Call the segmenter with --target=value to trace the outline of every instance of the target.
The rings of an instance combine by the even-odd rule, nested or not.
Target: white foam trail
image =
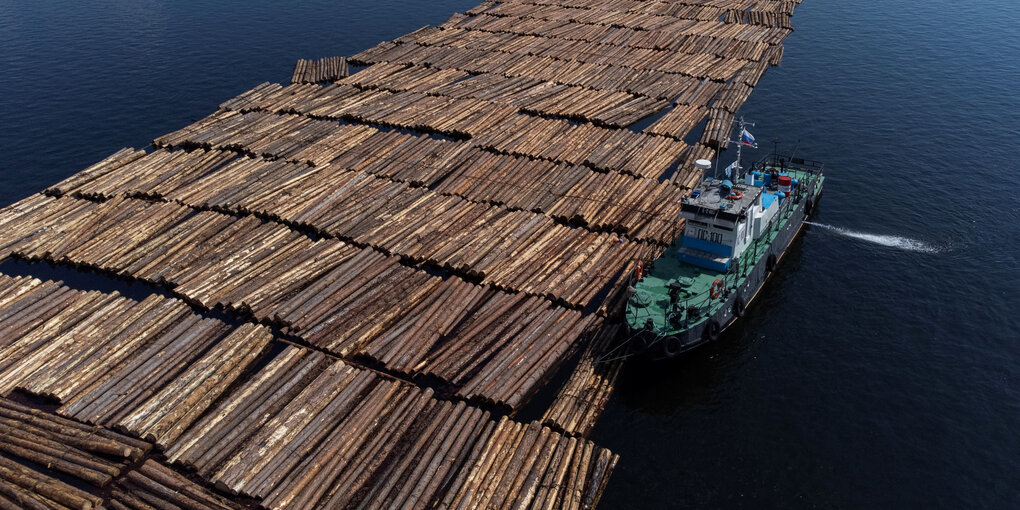
[[[899,236],[874,234],[850,230],[845,228],[824,224],[807,221],[805,223],[825,229],[847,237],[902,250],[929,253],[935,253],[939,251],[938,248],[921,241]]]

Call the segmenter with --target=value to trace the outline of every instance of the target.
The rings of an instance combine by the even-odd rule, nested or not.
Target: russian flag
[[[756,147],[755,140],[752,134],[745,129],[743,129],[741,133],[741,144],[752,147]]]

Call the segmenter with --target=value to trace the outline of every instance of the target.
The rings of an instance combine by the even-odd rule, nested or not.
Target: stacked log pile
[[[198,208],[212,208],[273,217],[315,228],[331,235],[357,240],[356,233],[366,226],[350,225],[350,219],[372,221],[371,210],[389,217],[402,216],[396,209],[410,207],[421,199],[437,200],[441,197],[399,182],[367,178],[360,171],[336,169],[354,158],[343,157],[326,166],[311,169],[306,165],[247,158],[224,151],[171,151],[160,150],[120,170],[66,189],[69,195],[104,199],[122,195],[167,199]],[[485,203],[542,213],[568,224],[579,224],[599,232],[617,232],[629,238],[667,244],[675,237],[681,192],[659,185],[654,179],[635,179],[618,174],[605,174],[578,167],[472,149],[458,152],[443,163],[449,173],[434,189],[440,195],[455,195],[477,203]],[[314,204],[316,216],[287,212],[284,208],[308,209],[306,202]],[[281,196],[306,198],[302,203],[280,200]],[[334,204],[344,204],[342,217]],[[308,194],[310,188],[319,192],[317,197]]]
[[[483,11],[486,15],[505,17],[525,17],[544,20],[561,21],[568,21],[580,24],[601,25],[615,25],[642,30],[654,30],[663,28],[676,22],[674,17],[647,12],[625,10],[617,6],[611,10],[595,8],[589,8],[587,2],[581,4],[567,5],[545,2],[529,5],[529,3],[509,1],[498,3]]]
[[[521,29],[515,26],[508,31],[503,31],[509,18],[492,16],[488,13],[476,18],[442,26],[440,30],[423,33],[404,44],[414,44],[425,48],[440,47],[454,47],[486,52],[494,52],[591,64],[601,64],[611,57],[610,69],[626,69],[662,73],[678,73],[697,78],[708,78],[721,81],[729,79],[742,64],[739,58],[724,59],[712,53],[687,53],[660,49],[642,48],[597,42],[538,36],[521,33]],[[663,17],[673,23],[675,19]]]
[[[782,41],[790,32],[789,19],[797,2],[734,1],[723,4],[704,5],[653,3],[559,2],[487,2],[436,27],[429,27],[370,49],[351,59],[363,64],[381,64],[380,69],[350,83],[381,89],[412,88],[426,94],[456,95],[457,91],[494,101],[520,105],[524,112],[561,116],[618,127],[599,116],[613,107],[608,103],[582,114],[513,101],[523,95],[541,97],[551,87],[589,88],[590,94],[577,93],[591,104],[599,93],[622,92],[636,97],[671,101],[678,107],[644,132],[681,140],[710,115],[701,143],[718,149],[731,127],[731,115],[747,98],[768,65],[777,65],[782,54]],[[466,72],[475,75],[450,84],[439,80],[420,87],[416,82],[422,68],[451,77]],[[694,165],[684,165],[669,181],[684,184],[697,180]],[[598,139],[589,132],[556,133],[556,138],[577,142]],[[648,104],[637,119],[668,107],[670,103]],[[509,132],[503,127],[491,133],[510,137],[524,130],[520,127]],[[554,132],[540,125],[529,131],[533,137]],[[471,86],[472,80],[484,85],[480,97]],[[500,150],[544,158],[507,147]],[[693,98],[690,94],[699,82],[702,92]],[[637,164],[639,171],[650,171],[646,165]]]
[[[70,195],[78,197],[97,199],[113,198],[119,195],[128,195],[154,197],[163,196],[167,190],[172,190],[200,178],[207,173],[238,157],[235,153],[228,152],[210,151],[179,152],[156,151],[122,166],[116,171],[110,171],[103,174],[78,178],[74,184],[51,189],[47,194],[55,196]]]
[[[152,508],[165,508],[170,504],[174,508],[201,510],[240,510],[243,506],[209,490],[153,460],[148,460],[137,469],[128,472],[124,478],[116,482],[111,493],[109,505],[113,510],[148,510]]]
[[[455,83],[472,79],[472,74],[463,71],[436,69],[420,66],[413,66],[382,63],[362,70],[338,82],[340,84],[354,86],[361,89],[381,89],[393,92],[411,92],[424,93],[432,95],[446,95],[452,97],[474,97],[467,94],[457,96],[450,94],[436,94],[434,90],[449,86]]]
[[[542,422],[569,435],[588,436],[608,402],[623,363],[625,353],[620,352],[614,353],[608,351],[618,344],[617,338],[621,324],[603,326],[595,338],[584,351],[578,364],[568,380],[560,390],[555,399],[542,418]]]
[[[441,46],[426,47],[413,44],[399,44],[386,42],[351,57],[352,62],[368,65],[384,62],[399,64],[427,66],[442,69],[458,70],[475,74],[495,74],[509,78],[525,78],[599,90],[620,92],[667,101],[691,82],[692,76],[614,66],[500,52]]]
[[[594,172],[584,167],[495,153],[475,149],[461,153],[450,164],[451,173],[433,189],[440,194],[458,196],[477,202],[505,205],[510,208],[538,212],[547,212],[566,195],[579,195],[571,192],[581,180]]]
[[[422,66],[378,63],[340,82],[367,89],[380,89],[395,92],[410,91],[459,99],[473,98],[517,107],[521,112],[585,121],[609,127],[622,128],[668,106],[663,100],[616,91],[600,90],[541,81],[525,77],[508,79],[500,75],[488,74],[475,75],[455,69],[439,69]]]
[[[701,106],[695,105],[678,105],[642,131],[681,139],[699,123],[704,119],[707,114],[707,109]]]
[[[556,10],[541,10],[536,12],[536,17],[547,18],[572,12],[566,8],[591,12],[584,19],[584,23],[607,26],[618,21],[611,14],[622,12],[634,15],[651,15],[651,17],[632,16],[628,18],[640,23],[647,19],[655,20],[663,16],[686,19],[705,20],[716,20],[730,8],[744,0],[730,0],[706,2],[692,2],[686,3],[633,1],[627,2],[615,2],[611,0],[529,0],[525,2],[518,0],[505,0],[501,1],[487,0],[477,7],[468,11],[469,15],[481,12],[490,12],[491,7],[498,4],[505,4],[513,7],[517,4],[527,3],[539,6],[561,8]],[[567,14],[568,20],[573,20],[575,16]],[[635,22],[622,24],[631,27]]]
[[[671,242],[679,225],[680,191],[673,187],[662,185],[655,179],[637,178],[621,174],[592,172],[588,168],[481,151],[466,151],[451,163],[452,173],[434,188],[439,193],[461,196],[473,201],[503,204],[509,207],[539,212],[566,223],[582,225],[600,231],[617,232],[634,239],[647,240],[665,244]]]
[[[186,369],[167,381],[158,392],[142,401],[141,405],[111,414],[114,408],[111,404],[100,407],[80,405],[89,399],[89,395],[66,405],[66,414],[74,414],[75,405],[82,409],[79,414],[89,416],[103,416],[102,421],[109,422],[116,416],[124,416],[116,423],[122,428],[156,444],[167,444],[182,433],[192,423],[235,381],[257,361],[264,352],[272,337],[267,328],[250,324],[245,324],[236,328],[223,338],[206,353],[188,364]],[[109,392],[118,391],[112,383],[105,382],[89,393],[105,396]],[[123,369],[112,375],[108,382],[118,377],[127,370]],[[145,380],[152,380],[151,375],[146,374]],[[136,376],[131,378],[132,382],[139,380]],[[178,346],[171,344],[171,349]]]
[[[232,111],[221,111],[190,126],[156,139],[154,143],[161,147],[201,147],[240,151],[272,160],[279,159],[316,165],[324,165],[331,162],[336,167],[362,171],[420,186],[433,184],[445,176],[445,169],[435,164],[448,155],[471,146],[442,139],[418,136],[397,132],[388,132],[367,126],[339,125],[331,121],[305,118],[297,115],[273,115],[262,112],[239,113]]]
[[[56,473],[102,488],[127,470],[126,464],[139,460],[150,448],[149,444],[102,428],[89,426],[27,407],[5,398],[0,398],[0,452],[10,457],[0,456],[0,508],[58,509],[63,508],[87,509],[101,507],[102,499],[86,491],[58,480],[54,477]]]
[[[274,208],[260,213],[290,224],[308,225],[327,235],[344,238],[416,261],[423,261],[501,288],[550,298],[577,307],[591,306],[600,292],[619,281],[621,265],[652,256],[663,248],[610,235],[560,225],[547,217],[530,212],[514,211],[415,189],[383,202],[371,198],[389,193],[376,185],[374,193],[362,194],[356,187],[340,184],[338,191],[329,187],[330,182],[357,181],[375,186],[373,182],[350,174],[329,176],[329,169],[323,169],[324,179],[305,178],[285,187],[273,188],[269,197],[254,197],[263,204],[272,203]],[[117,235],[136,227],[155,234],[175,233],[177,237],[185,231],[178,226],[189,224],[205,229],[206,224],[188,216],[192,209],[175,204],[129,200],[118,197],[99,207],[61,199],[64,209],[54,205],[36,215],[28,215],[20,228],[29,234],[24,242],[39,245],[42,250],[18,250],[27,257],[50,258],[92,265],[119,272],[135,263],[150,250],[161,250],[144,237]],[[265,225],[252,239],[264,251],[295,242],[310,244],[299,235],[279,226]],[[102,248],[105,260],[117,258],[116,263],[95,265],[87,246],[46,252],[45,240],[71,232],[75,228],[82,228],[68,241]],[[369,214],[356,214],[348,207],[349,197],[368,197]],[[31,221],[58,220],[60,228],[35,233]],[[222,298],[184,291],[205,306],[224,303]],[[226,265],[238,260],[245,265],[259,261],[262,255],[247,253],[245,258],[226,258]],[[202,289],[216,288],[192,270],[191,281]],[[656,225],[659,236],[672,235],[672,224],[661,222]],[[92,222],[91,212],[107,210],[101,222]],[[227,276],[208,268],[202,273],[219,279]],[[232,267],[229,274],[242,274],[249,266]],[[307,197],[311,200],[293,200],[293,196]]]
[[[537,424],[526,425],[502,419],[484,445],[476,451],[477,457],[454,480],[440,507],[445,508],[593,508],[598,502],[619,457],[607,450],[594,448],[591,442],[571,437],[567,438]]]
[[[335,81],[343,78],[349,76],[349,67],[346,57],[326,57],[316,60],[312,60],[300,59],[296,62],[293,74],[292,73],[291,83],[314,83]]]
[[[313,118],[352,121],[411,129],[433,133],[439,133],[459,138],[467,138],[490,130],[503,118],[514,114],[519,110],[511,106],[472,98],[457,98],[429,95],[413,91],[391,92],[383,89],[365,90],[348,84],[334,84],[323,87],[310,84],[294,84],[264,95],[262,100],[249,108],[276,113],[293,113]]]
[[[709,112],[709,120],[701,138],[700,143],[718,150],[726,149],[725,148],[733,130],[733,124],[735,117],[734,113],[726,109],[720,108],[712,108]]]
[[[685,146],[683,142],[672,138],[635,133],[628,130],[613,130],[592,125],[576,125],[564,120],[544,119],[520,115],[510,117],[483,136],[476,137],[473,141],[479,146],[506,153],[576,165],[583,164],[602,171],[613,171],[641,177],[659,179],[676,159]]]
[[[16,388],[35,394],[55,398],[64,404],[60,412],[81,421],[116,426],[161,445],[180,434],[191,423],[246,370],[255,363],[272,338],[266,327],[247,324],[233,328],[215,319],[203,319],[178,300],[154,295],[140,302],[111,293],[75,291],[57,283],[32,278],[0,276],[0,325],[7,333],[0,348],[3,361],[0,376],[0,391],[5,393]]]
[[[488,2],[470,10],[464,15],[454,15],[443,27],[458,26],[486,31],[561,38],[568,40],[592,42],[629,47],[671,51],[690,54],[709,53],[728,58],[753,59],[760,55],[761,39],[768,37],[770,42],[777,36],[763,28],[744,30],[742,26],[728,32],[738,37],[727,37],[717,33],[713,35],[693,35],[698,29],[715,28],[720,18],[729,13],[716,7],[664,2],[636,2],[595,5],[591,2],[573,6],[547,2],[522,2],[528,4],[568,7],[559,11],[570,18],[578,13],[574,6],[586,11],[625,11],[629,13],[649,12],[662,16],[672,17],[672,22],[655,29],[644,29],[612,20],[608,23],[588,22],[577,19],[548,19],[550,16],[532,15],[525,9],[515,13],[499,12],[508,6],[512,9],[523,7],[519,1],[515,7],[511,2]],[[413,39],[406,36],[394,41],[405,42]]]
[[[530,504],[553,504],[566,494],[590,494],[596,498],[616,457],[586,442],[567,438],[533,424],[528,435],[542,435],[543,443],[511,440],[509,431],[519,432],[523,426],[504,419],[497,425],[480,409],[433,399],[431,391],[388,380],[298,347],[288,347],[260,372],[234,392],[167,450],[168,459],[193,469],[225,491],[259,497],[268,508],[353,507],[357,506],[426,508],[458,495],[470,496],[475,493],[463,483],[496,451],[507,452],[517,458],[514,475],[551,489],[547,495],[531,489],[510,492],[503,497],[526,507]],[[551,456],[562,462],[556,470],[549,462]]]
[[[311,344],[342,356],[367,355],[402,373],[434,373],[457,385],[462,396],[516,407],[552,373],[593,317],[555,305],[546,299],[531,296],[532,306],[544,312],[528,315],[529,329],[509,329],[488,338],[453,330],[468,317],[493,310],[529,296],[501,292],[452,277],[444,279],[398,263],[399,259],[368,248],[359,250],[334,239],[311,240],[283,225],[203,211],[186,217],[170,212],[153,217],[133,202],[140,202],[161,211],[167,204],[115,198],[102,204],[65,198],[38,197],[52,205],[38,215],[54,219],[61,227],[28,234],[28,250],[11,247],[21,257],[72,263],[172,286],[175,294],[204,307],[222,306],[253,315],[258,320],[275,323]],[[153,439],[160,441],[180,428],[167,430],[159,415],[132,416],[142,404],[128,394],[121,400],[92,403],[106,393],[132,384],[128,373],[113,372],[118,375],[85,395],[71,395],[71,389],[38,383],[26,387],[35,392],[58,391],[73,402],[66,412],[82,420],[116,424],[143,435],[153,426]],[[471,372],[461,373],[434,367],[431,360],[465,344],[472,350]],[[202,322],[205,334],[190,333],[186,352],[197,352],[226,333],[214,323]],[[75,318],[99,310],[122,310],[130,306],[98,293],[93,300],[72,309]],[[75,333],[46,350],[27,356],[25,363],[43,363],[59,345],[99,346]],[[121,228],[150,236],[108,237],[113,220]],[[52,248],[48,240],[61,238],[75,231],[74,243]],[[202,250],[173,250],[176,243],[201,244]],[[157,394],[143,410],[154,413],[163,396]],[[21,384],[25,373],[15,366],[10,384]],[[182,217],[177,224],[162,224],[162,216]],[[35,332],[17,344],[35,345]],[[148,375],[158,381],[172,376],[154,372]],[[29,229],[10,224],[11,233]],[[34,225],[37,219],[28,217],[24,225]],[[174,342],[170,333],[159,342]],[[223,350],[233,343],[220,339]],[[493,384],[493,378],[502,378],[502,384]]]
[[[417,507],[476,497],[551,508],[575,499],[590,508],[600,495],[616,457],[588,442],[569,439],[536,424],[527,428],[504,419],[498,425],[489,419],[488,413],[465,404],[437,401],[430,391],[387,379],[301,347],[288,346],[245,382],[220,398],[206,393],[204,398],[218,403],[197,422],[180,416],[196,392],[189,390],[200,377],[183,376],[150,399],[161,404],[142,406],[123,425],[135,433],[153,435],[152,427],[138,433],[140,417],[148,416],[148,423],[178,423],[181,432],[158,437],[170,460],[187,466],[226,492],[258,497],[270,508],[342,507],[403,505]],[[122,473],[124,460],[137,460],[149,445],[112,432],[43,413],[0,399],[0,450],[103,487]],[[114,484],[109,505],[114,508],[145,508],[163,501],[188,508],[240,508],[157,463],[149,461]],[[15,502],[57,500],[83,509],[101,505],[101,499],[0,458],[0,474],[15,484],[25,484],[38,494],[5,486],[0,498],[12,494]],[[515,469],[478,486],[477,476],[496,477],[487,470],[504,454]],[[490,494],[496,486],[512,482],[520,489]],[[199,372],[210,365],[201,361],[191,366]],[[121,392],[110,388],[102,394],[117,395]]]
[[[422,148],[442,160],[441,164],[427,166],[422,175],[381,175],[372,167],[365,167],[365,150],[373,147],[376,135],[364,138],[362,147],[336,157],[327,169],[314,170],[297,166],[281,166],[280,171],[269,173],[265,169],[268,163],[248,160],[233,162],[237,165],[211,172],[200,162],[195,164],[201,168],[193,172],[184,160],[172,166],[162,164],[162,158],[140,161],[122,173],[130,175],[137,173],[161,175],[165,178],[148,186],[136,179],[111,177],[129,185],[120,187],[126,193],[146,196],[159,195],[198,207],[221,207],[235,205],[240,210],[284,217],[275,211],[249,206],[246,202],[263,200],[258,193],[260,188],[273,193],[300,193],[292,188],[309,187],[298,179],[316,173],[335,180],[342,177],[334,168],[363,171],[391,179],[410,178],[409,184],[440,181],[435,191],[442,195],[458,195],[474,202],[494,203],[539,212],[558,211],[550,217],[570,222],[578,221],[597,230],[619,232],[635,239],[650,240],[665,244],[671,242],[675,234],[680,195],[677,191],[658,187],[654,179],[640,178],[636,181],[617,174],[608,174],[522,157],[511,157],[471,148],[445,148],[442,141]],[[290,186],[286,191],[282,186],[262,185],[256,188],[251,181],[256,180],[275,179]],[[356,204],[379,194],[363,194],[344,189],[344,182],[334,184],[343,193],[362,197]],[[88,183],[75,192],[88,197],[99,184]],[[544,178],[549,180],[544,192],[526,193]],[[225,188],[231,193],[215,201],[207,198]],[[509,181],[505,190],[488,184],[497,179]],[[384,137],[396,140],[412,138],[407,135],[388,133]],[[324,197],[350,204],[350,200],[323,192]],[[399,196],[422,197],[419,190],[408,190]],[[382,186],[386,184],[357,178],[360,183]],[[474,184],[469,189],[457,188],[466,180]],[[323,215],[331,208],[325,204],[317,208]],[[357,218],[359,209],[354,207],[349,216]],[[412,202],[396,200],[403,208]],[[349,237],[345,232],[330,232],[343,237]],[[257,123],[250,129],[259,131],[262,126]],[[389,187],[397,193],[401,186],[395,185]],[[389,191],[381,191],[384,196],[394,196]],[[188,182],[189,177],[202,180]],[[358,177],[350,174],[346,180]],[[203,160],[207,156],[194,156]]]
[[[101,487],[120,474],[127,463],[136,461],[151,448],[149,444],[100,427],[86,425],[58,416],[25,406],[6,398],[0,397],[0,447],[6,453],[71,475]]]
[[[466,397],[481,396],[492,402],[517,408],[542,380],[536,379],[552,374],[551,369],[566,355],[573,343],[593,321],[593,317],[552,306],[541,299],[519,295],[502,295],[487,302],[460,325],[423,368],[426,372],[458,384],[459,394]]]
[[[75,188],[79,187],[82,183],[94,180],[98,178],[146,155],[145,150],[137,150],[130,148],[123,148],[99,162],[48,188],[45,192],[53,194],[64,194]]]
[[[21,510],[25,509],[42,510],[61,510],[65,509],[88,510],[95,508],[102,508],[102,499],[88,492],[59,480],[46,473],[28,468],[21,464],[0,456],[0,508],[7,510]]]

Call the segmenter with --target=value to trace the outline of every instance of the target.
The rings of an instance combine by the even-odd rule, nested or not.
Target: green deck
[[[803,206],[804,202],[794,203],[790,200],[789,206],[784,205],[765,233],[747,248],[741,256],[739,274],[734,272],[732,263],[729,272],[714,271],[678,261],[677,250],[682,241],[678,240],[668,248],[641,280],[635,285],[636,293],[627,304],[626,319],[633,328],[640,329],[650,317],[653,322],[653,330],[663,335],[675,334],[699,324],[715,313],[725,300],[721,296],[715,300],[711,299],[711,286],[716,279],[722,279],[728,289],[736,288],[743,284],[748,274],[769,251],[772,243],[780,231],[788,222],[794,211]],[[820,174],[789,168],[785,172],[805,185],[812,177],[817,179],[815,188],[820,189],[824,177]],[[677,310],[671,309],[668,285],[675,280],[689,284],[680,293]],[[673,314],[680,314],[680,328],[672,326],[666,318]],[[687,322],[687,311],[691,311],[691,317]],[[798,189],[803,190],[808,186],[800,185]],[[638,303],[648,303],[643,307],[637,306]]]

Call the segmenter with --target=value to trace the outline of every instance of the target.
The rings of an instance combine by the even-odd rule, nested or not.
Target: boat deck
[[[685,283],[685,289],[680,295],[679,302],[683,308],[698,307],[703,309],[701,320],[695,320],[685,325],[683,329],[698,325],[716,310],[721,302],[710,299],[711,288],[716,279],[728,279],[727,286],[741,286],[750,268],[767,255],[779,231],[787,222],[792,212],[803,206],[803,203],[790,203],[787,210],[781,210],[774,226],[767,231],[744,251],[738,272],[722,272],[703,268],[679,261],[676,254],[680,241],[669,247],[654,264],[643,279],[635,285],[636,296],[627,307],[627,319],[633,328],[640,328],[651,318],[653,330],[671,334],[679,330],[669,323],[667,316],[672,312],[669,284],[679,281]],[[817,178],[816,187],[820,188],[824,178],[809,171],[792,168],[784,168],[784,172],[806,184],[809,179]],[[639,307],[638,303],[648,303]],[[769,165],[768,170],[774,169]]]

